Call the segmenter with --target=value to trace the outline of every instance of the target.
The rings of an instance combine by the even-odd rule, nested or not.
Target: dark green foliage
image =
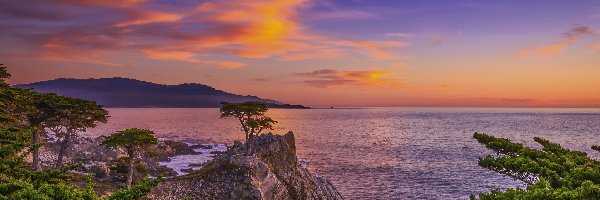
[[[51,199],[78,200],[92,200],[99,199],[93,189],[83,188],[79,188],[75,186],[67,184],[62,183],[58,184],[44,184],[38,187],[34,187],[30,184],[26,182],[19,181],[15,181],[10,183],[14,189],[18,187],[18,189],[6,196],[0,195],[0,199],[33,199],[47,200]]]
[[[153,145],[158,143],[158,141],[151,130],[145,129],[131,128],[133,129],[128,129],[114,133],[106,138],[103,144],[108,145],[115,147],[122,147],[126,149],[135,149],[148,146]]]
[[[201,176],[207,176],[208,174],[219,175],[225,172],[234,171],[238,171],[241,167],[237,165],[225,160],[215,160],[208,163],[202,167],[202,168],[197,174]]]
[[[130,189],[128,190],[124,190],[122,189],[115,192],[109,197],[106,199],[111,200],[136,199],[139,199],[143,197],[151,191],[153,187],[155,187],[162,179],[163,178],[159,176],[157,179],[144,179],[135,185]]]
[[[128,155],[128,165],[127,184],[127,188],[130,189],[133,181],[135,167],[134,162],[135,162],[136,154],[141,150],[148,146],[157,144],[158,141],[154,134],[151,130],[145,129],[141,129],[133,128],[114,133],[106,138],[103,144],[115,147],[121,147],[125,149]]]
[[[51,93],[38,93],[30,90],[14,88],[3,88],[0,92],[0,122],[9,122],[14,126],[29,127],[34,128],[31,141],[34,145],[32,146],[33,166],[37,170],[41,169],[38,149],[33,147],[42,145],[43,138],[45,135],[45,129],[47,128],[55,132],[59,137],[63,137],[64,148],[61,148],[57,163],[62,163],[62,158],[70,137],[80,131],[85,131],[86,128],[93,127],[100,122],[106,122],[108,117],[108,112],[95,102],[86,100],[62,96]]]
[[[65,115],[64,109],[55,110],[57,103],[56,99],[67,98],[51,94],[41,94],[28,90],[6,87],[0,87],[0,200],[11,199],[21,199],[46,200],[50,199],[71,200],[120,199],[138,199],[145,195],[161,179],[142,181],[130,191],[119,191],[110,197],[98,197],[93,189],[94,185],[88,180],[88,187],[80,188],[70,183],[71,176],[66,172],[72,170],[74,166],[60,169],[33,171],[24,160],[35,149],[39,148],[40,144],[32,144],[32,135],[40,129],[37,125],[66,120],[70,117],[77,124],[88,127],[90,118],[80,116],[94,116],[85,114],[90,112],[82,110],[75,112],[67,112],[73,114],[82,114],[78,117]],[[10,77],[3,66],[0,66],[0,80],[3,84],[6,78]],[[87,104],[74,110],[95,105],[95,103],[69,99]],[[97,109],[92,112],[103,114],[102,109]],[[58,110],[59,115],[53,113]],[[32,122],[38,123],[32,126]]]
[[[115,173],[114,179],[115,178],[121,181],[126,181],[128,172],[129,172],[128,165],[129,158],[125,157],[121,157],[123,158],[119,158],[111,163],[110,167],[111,173]],[[134,161],[134,166],[136,174],[137,173],[135,177],[143,177],[147,175],[148,175],[148,170],[145,165],[141,161],[137,160],[138,161]]]
[[[64,97],[56,95],[50,95],[48,99],[52,99],[54,106],[58,113],[54,119],[47,123],[47,127],[57,134],[57,136],[62,137],[62,142],[57,161],[56,166],[58,168],[62,167],[62,160],[71,138],[76,136],[78,132],[82,132],[89,128],[95,127],[97,123],[103,123],[107,122],[108,117],[108,112],[100,105],[93,101],[85,100],[76,98]]]
[[[5,88],[9,86],[7,82],[6,84],[6,80],[12,76],[8,73],[6,66],[5,68],[4,64],[0,64],[0,87]]]
[[[14,88],[0,88],[0,128],[4,127],[13,126],[24,127],[29,126],[27,119],[27,114],[35,111],[35,107],[33,105],[33,92],[29,90]]]
[[[245,134],[246,142],[251,139],[255,136],[260,134],[264,130],[268,129],[272,130],[273,129],[272,125],[278,122],[264,115],[268,109],[264,103],[257,102],[253,102],[235,103],[221,102],[222,106],[220,109],[221,118],[233,117],[237,119],[241,125],[241,129]]]
[[[521,144],[514,143],[507,139],[499,138],[484,134],[476,133],[472,136],[479,142],[498,154],[495,156],[487,156],[479,159],[479,165],[483,167],[509,176],[522,181],[528,184],[527,189],[510,189],[506,191],[494,190],[488,193],[478,195],[480,199],[546,199],[550,200],[555,199],[600,199],[600,162],[590,159],[585,152],[572,151],[563,148],[559,145],[538,137],[534,138],[535,141],[543,146],[543,150],[539,150],[526,147]]]

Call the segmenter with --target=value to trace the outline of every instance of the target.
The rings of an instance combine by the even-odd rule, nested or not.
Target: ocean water
[[[477,159],[492,153],[472,139],[473,132],[481,132],[511,139],[536,148],[541,148],[532,139],[536,136],[540,136],[569,148],[587,152],[594,158],[600,158],[600,154],[589,148],[600,143],[600,109],[516,109],[494,108],[366,108],[362,109],[313,109],[303,110],[271,109],[267,114],[279,122],[273,132],[281,134],[291,130],[295,133],[299,157],[313,173],[329,179],[346,199],[467,199],[470,195],[488,191],[495,188],[523,187],[520,182],[477,166]],[[118,130],[135,127],[153,129],[159,137],[198,143],[221,144],[243,139],[243,135],[234,119],[220,119],[218,109],[190,109],[152,108],[148,109],[109,109],[111,117],[107,123],[87,131],[84,135],[93,136],[108,134]]]

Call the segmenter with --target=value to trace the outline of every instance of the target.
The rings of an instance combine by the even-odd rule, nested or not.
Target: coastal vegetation
[[[108,112],[95,102],[92,101],[55,95],[60,101],[56,102],[58,108],[55,109],[59,111],[50,128],[58,137],[62,138],[61,145],[56,164],[56,168],[61,168],[63,163],[65,152],[70,141],[79,132],[83,132],[88,128],[95,127],[97,123],[103,123],[107,122],[108,116]]]
[[[29,90],[10,87],[6,82],[10,75],[4,66],[0,64],[0,199],[64,199],[68,200],[91,199],[138,199],[146,195],[162,178],[143,180],[128,190],[118,190],[109,196],[99,197],[94,190],[94,185],[88,176],[87,186],[82,187],[71,184],[74,174],[69,173],[79,165],[71,165],[64,167],[58,162],[56,169],[44,169],[39,162],[39,152],[39,148],[43,146],[44,128],[59,130],[56,126],[63,126],[70,135],[89,127],[93,127],[97,122],[106,121],[107,113],[103,108],[94,102],[51,94],[42,94]],[[29,166],[26,159],[31,153],[35,153],[32,159],[33,166]],[[63,138],[63,144],[69,141]]]
[[[240,124],[240,128],[245,134],[245,141],[246,145],[248,151],[251,151],[251,143],[249,143],[254,137],[259,135],[263,130],[273,130],[273,124],[278,122],[269,117],[264,115],[268,109],[264,103],[256,102],[233,103],[221,102],[222,106],[220,109],[220,117],[223,118],[234,117]]]
[[[132,185],[134,174],[134,162],[138,153],[148,147],[154,145],[158,143],[157,139],[152,131],[147,129],[141,129],[134,128],[116,132],[107,137],[103,144],[115,147],[120,147],[125,149],[127,153],[128,159],[128,170],[126,186],[129,190]]]
[[[506,175],[521,181],[527,184],[527,189],[517,188],[504,191],[498,190],[493,190],[487,193],[481,194],[477,197],[471,195],[471,199],[493,200],[524,199],[566,200],[567,199],[600,199],[600,162],[589,158],[585,152],[573,151],[564,148],[543,138],[536,137],[533,139],[543,147],[541,150],[527,147],[521,144],[515,143],[507,139],[501,138],[479,133],[475,133],[472,137],[487,148],[496,152],[496,156],[490,155],[479,159],[479,165],[484,168]],[[595,146],[591,149],[599,150],[599,146]]]

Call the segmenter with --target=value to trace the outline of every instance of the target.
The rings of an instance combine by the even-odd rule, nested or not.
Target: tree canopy
[[[35,108],[32,103],[33,101],[33,96],[34,92],[28,90],[16,88],[0,88],[0,123],[8,124],[12,126],[21,126],[19,127],[29,126],[27,115],[28,114],[35,111]]]
[[[4,88],[9,86],[7,82],[6,84],[6,80],[10,78],[11,76],[11,74],[7,72],[7,67],[4,66],[4,64],[0,64],[0,87],[4,87]]]
[[[152,145],[157,144],[158,141],[154,134],[151,130],[145,129],[131,128],[133,129],[128,129],[116,132],[106,138],[103,144],[109,145],[115,147],[122,147],[126,149],[136,149],[142,147],[146,147]]]
[[[250,140],[255,136],[260,134],[264,130],[270,129],[271,131],[273,128],[273,124],[278,122],[264,115],[268,109],[264,103],[256,102],[233,103],[225,102],[221,102],[222,105],[220,109],[220,117],[223,118],[232,117],[238,120],[241,126],[241,130],[245,133],[245,137],[246,141]]]
[[[542,146],[542,150],[530,148],[503,138],[498,138],[484,134],[476,133],[472,136],[479,142],[497,153],[496,157],[491,155],[479,159],[479,165],[484,168],[504,174],[516,179],[524,182],[528,185],[526,189],[509,189],[505,191],[495,190],[488,193],[480,194],[478,199],[545,199],[549,200],[558,199],[600,199],[600,162],[589,158],[587,154],[583,152],[569,150],[561,147],[560,145],[535,136],[534,140]],[[470,198],[474,199],[477,197],[473,196]],[[593,149],[598,149],[598,147],[593,147]]]
[[[116,132],[107,137],[103,143],[103,144],[115,147],[121,147],[126,149],[128,156],[128,163],[127,186],[128,190],[131,186],[133,181],[134,165],[134,160],[136,156],[137,151],[141,150],[142,148],[150,146],[158,143],[158,141],[154,134],[151,130],[145,129],[132,128]]]
[[[103,197],[99,197],[93,189],[94,185],[90,181],[86,187],[81,187],[71,184],[71,177],[67,171],[74,168],[57,169],[33,171],[24,160],[35,149],[39,148],[39,144],[32,144],[32,136],[37,130],[29,123],[33,113],[40,112],[33,103],[35,98],[40,98],[45,101],[42,97],[47,96],[28,90],[6,87],[0,87],[0,184],[0,200],[17,199],[38,199],[42,200],[53,199],[70,200],[125,199],[139,199],[146,195],[162,178],[151,180],[147,179],[142,181],[129,190],[119,190],[115,192],[110,196]],[[10,77],[5,67],[0,66],[0,81],[5,84],[5,78]],[[46,114],[36,113],[36,118]]]
[[[106,123],[109,116],[108,111],[94,101],[86,100],[75,98],[60,96],[54,96],[56,107],[58,114],[54,121],[49,122],[48,128],[55,132],[58,136],[63,138],[56,165],[57,168],[62,167],[62,161],[69,142],[73,136],[80,132],[86,131],[87,128],[93,128],[99,123]]]

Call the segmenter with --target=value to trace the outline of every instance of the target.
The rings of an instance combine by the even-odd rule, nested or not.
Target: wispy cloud
[[[352,9],[344,10],[336,9],[334,10],[330,10],[311,14],[310,18],[317,20],[339,20],[360,19],[372,19],[380,17],[377,14],[370,12]]]
[[[564,39],[562,41],[540,46],[536,47],[528,48],[524,50],[519,53],[523,56],[546,56],[555,55],[563,51],[575,42],[581,37],[585,36],[594,35],[595,33],[590,27],[586,26],[578,26],[571,29],[563,34]]]
[[[181,19],[184,15],[170,13],[166,13],[153,11],[137,11],[133,12],[128,12],[128,19],[121,21],[116,22],[114,25],[118,27],[121,27],[133,25],[139,25],[151,23],[170,22],[175,22]]]
[[[326,88],[345,86],[359,87],[376,88],[393,88],[401,86],[400,79],[394,78],[390,78],[394,73],[390,71],[374,70],[366,70],[344,71],[329,69],[322,69],[310,72],[302,73],[296,73],[295,75],[299,77],[304,78],[303,82],[313,87]]]
[[[74,6],[91,7],[123,7],[137,5],[147,2],[147,0],[106,0],[102,1],[92,0],[57,0],[58,3]]]
[[[399,42],[395,41],[361,41],[339,40],[328,41],[328,43],[338,46],[343,47],[350,47],[355,49],[360,52],[373,58],[380,59],[388,59],[394,56],[391,52],[386,50],[386,48],[404,47],[408,46],[408,43]]]
[[[135,0],[114,1],[70,0],[60,0],[53,3],[23,0],[11,2],[1,8],[0,15],[13,19],[0,21],[1,35],[18,41],[23,49],[13,50],[17,52],[28,52],[28,55],[67,62],[84,62],[97,64],[122,65],[110,60],[110,55],[124,52],[135,53],[148,59],[168,60],[227,68],[236,68],[246,65],[237,61],[222,60],[233,57],[252,59],[272,58],[285,61],[309,59],[336,59],[346,56],[353,56],[357,53],[372,59],[389,59],[394,57],[396,49],[404,47],[409,44],[392,41],[379,41],[344,39],[340,36],[332,37],[311,32],[300,18],[301,12],[312,5],[308,0],[271,0],[211,1],[198,3],[191,6],[164,5],[157,1]],[[359,11],[341,10],[333,13],[331,17],[368,17],[369,13]]]
[[[203,60],[195,58],[197,57],[193,53],[189,52],[177,51],[168,51],[146,50],[141,50],[148,58],[160,60],[172,60],[188,62],[202,64],[212,65],[225,68],[230,68],[232,69],[241,67],[245,65],[245,64],[237,62],[225,61]]]
[[[405,39],[415,38],[417,35],[410,33],[405,33],[398,32],[394,33],[386,33],[385,35],[389,37],[395,37]]]

